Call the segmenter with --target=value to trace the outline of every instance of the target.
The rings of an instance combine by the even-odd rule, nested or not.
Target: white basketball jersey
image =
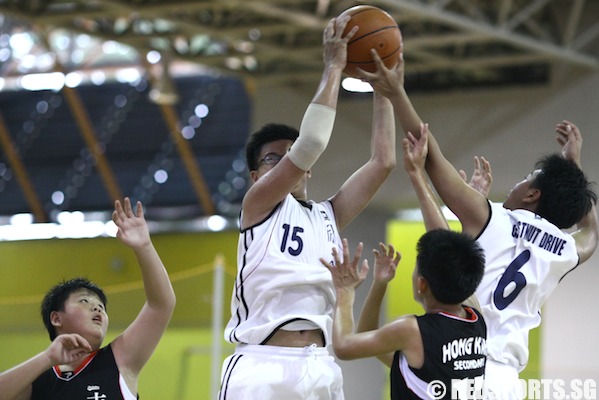
[[[330,271],[318,261],[321,257],[332,262],[332,247],[340,248],[341,244],[331,203],[298,202],[292,195],[288,195],[263,222],[241,231],[238,244],[238,270],[231,302],[231,317],[225,329],[225,339],[233,343],[260,344],[279,327],[285,326],[289,329],[323,329],[326,342],[330,344],[335,297],[335,292]]]
[[[499,203],[491,203],[491,215],[488,224],[477,240],[485,252],[486,264],[484,277],[476,292],[488,330],[487,348],[490,359],[503,364],[511,365],[521,371],[528,363],[528,334],[530,330],[540,325],[541,318],[540,313],[541,307],[558,284],[561,279],[579,263],[574,238],[548,221],[527,210],[507,210]]]

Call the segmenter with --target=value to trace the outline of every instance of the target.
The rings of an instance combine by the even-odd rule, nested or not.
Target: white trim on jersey
[[[399,354],[399,367],[401,374],[400,380],[402,377],[405,382],[407,387],[417,396],[422,399],[426,399],[430,398],[430,394],[426,391],[430,383],[424,381],[414,374],[414,373],[410,368],[406,358],[403,354]]]
[[[119,384],[122,395],[124,400],[137,400],[137,396],[133,395],[133,394],[127,385],[122,374],[119,373]]]

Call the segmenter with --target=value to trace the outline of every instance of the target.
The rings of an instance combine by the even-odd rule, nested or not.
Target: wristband
[[[305,171],[309,171],[326,148],[332,133],[336,112],[336,110],[327,106],[314,103],[310,103],[305,113],[301,124],[298,138],[293,144],[288,154],[289,159],[299,168]]]

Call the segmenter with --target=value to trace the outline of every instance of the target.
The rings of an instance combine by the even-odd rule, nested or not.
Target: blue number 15
[[[282,252],[288,251],[292,256],[297,256],[302,252],[303,248],[303,241],[299,234],[305,231],[300,227],[293,227],[291,233],[291,237],[289,237],[291,228],[289,224],[284,224],[283,227],[284,231],[283,238],[281,243],[280,250]],[[288,242],[295,242],[297,247],[288,246]]]

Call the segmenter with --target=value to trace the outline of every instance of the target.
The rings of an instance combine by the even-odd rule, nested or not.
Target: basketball
[[[376,72],[376,66],[370,52],[371,49],[375,49],[387,68],[393,68],[397,63],[399,54],[402,50],[402,39],[400,30],[394,18],[387,12],[377,7],[366,5],[359,5],[349,8],[340,14],[339,18],[349,14],[351,17],[346,26],[343,35],[347,34],[354,26],[359,26],[358,30],[348,44],[347,51],[347,63],[343,73],[353,77],[357,77],[356,67],[368,72]]]

